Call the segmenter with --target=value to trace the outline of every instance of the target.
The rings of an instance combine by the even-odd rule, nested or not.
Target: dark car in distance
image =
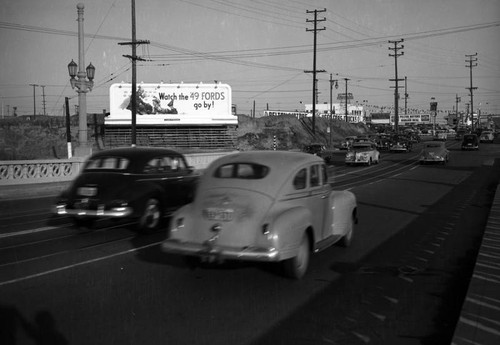
[[[186,159],[182,154],[172,150],[162,148],[142,147],[128,147],[105,150],[92,154],[85,163],[80,173],[72,182],[68,189],[61,194],[53,207],[53,212],[58,215],[64,215],[72,217],[75,225],[79,227],[91,227],[96,220],[105,218],[128,219],[136,222],[140,231],[148,232],[158,229],[164,217],[169,215],[178,208],[192,200],[198,178],[193,167],[188,166]]]
[[[465,134],[462,141],[461,148],[463,150],[479,150],[479,139],[477,135],[475,134]]]

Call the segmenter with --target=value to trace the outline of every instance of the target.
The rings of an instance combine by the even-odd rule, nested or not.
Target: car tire
[[[298,247],[297,255],[294,257],[284,261],[283,266],[284,272],[287,277],[294,279],[300,279],[303,277],[307,270],[309,262],[310,251],[309,244],[309,237],[305,232]]]
[[[163,216],[161,209],[161,205],[159,200],[154,197],[150,197],[152,198],[148,198],[145,204],[142,215],[139,219],[138,223],[138,227],[140,231],[145,233],[149,233],[153,232],[158,229],[161,223]]]

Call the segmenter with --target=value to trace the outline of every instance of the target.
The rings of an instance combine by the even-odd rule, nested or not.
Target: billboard
[[[220,83],[214,84],[187,84],[139,83],[136,89],[136,125],[237,125],[238,121],[236,116],[232,114],[232,100],[231,89],[229,85]],[[110,114],[105,119],[105,125],[131,125],[132,120],[131,103],[132,86],[128,83],[110,85]]]

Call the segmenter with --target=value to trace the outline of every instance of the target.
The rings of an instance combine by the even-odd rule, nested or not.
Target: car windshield
[[[84,169],[85,171],[90,170],[126,170],[130,163],[129,159],[123,157],[111,156],[105,156],[103,157],[91,158],[87,163]]]
[[[214,177],[219,178],[249,179],[261,179],[265,177],[269,172],[269,167],[258,164],[252,163],[232,163],[230,164],[222,165],[216,169],[214,173]]]

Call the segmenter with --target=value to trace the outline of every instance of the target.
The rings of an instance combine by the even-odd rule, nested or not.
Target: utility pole
[[[332,147],[332,129],[333,111],[332,90],[334,84],[336,89],[338,88],[338,80],[333,80],[332,78],[332,74],[330,74],[330,81],[329,79],[330,87],[330,111],[329,128],[330,126],[329,135],[330,147]]]
[[[461,100],[460,96],[459,98],[458,95],[457,93],[456,96],[456,100],[455,98],[456,106],[456,110],[457,126],[461,121],[463,125],[463,120],[462,118],[460,122],[459,119],[459,115],[458,104]]]
[[[405,54],[402,52],[398,53],[398,51],[404,48],[404,45],[398,46],[398,44],[402,43],[405,39],[401,39],[396,41],[387,41],[391,44],[395,44],[393,48],[389,47],[389,51],[390,50],[394,51],[394,54],[389,54],[389,56],[395,58],[395,79],[389,79],[389,81],[395,81],[395,85],[394,100],[395,122],[395,132],[399,134],[399,89],[398,82],[404,79],[398,79],[398,75],[397,58]]]
[[[313,68],[312,72],[313,76],[313,84],[312,107],[312,131],[315,135],[315,130],[316,96],[316,73],[318,72],[316,69],[316,61],[317,39],[317,32],[327,29],[324,27],[320,29],[317,28],[317,23],[322,21],[326,21],[326,18],[321,19],[317,19],[317,14],[321,12],[326,12],[326,9],[318,10],[316,9],[312,11],[307,10],[306,13],[311,14],[309,13],[314,13],[314,19],[312,20],[306,19],[306,22],[314,22],[314,29],[306,29],[306,31],[311,31],[314,33],[313,50]],[[308,70],[304,72],[309,73]],[[324,72],[326,71],[321,71]]]
[[[473,90],[477,89],[477,87],[473,87],[472,76],[472,68],[477,66],[477,57],[476,59],[477,53],[469,55],[465,55],[468,60],[465,61],[469,64],[465,66],[468,67],[470,71],[470,87],[465,89],[468,89],[470,93],[470,105],[472,122],[471,123],[471,132],[474,132],[474,117],[473,94]]]
[[[345,83],[345,120],[347,124],[348,122],[348,85],[347,81],[351,79],[345,78],[344,77]]]
[[[40,86],[37,84],[28,84],[33,87],[33,100],[34,118],[36,115],[36,106],[35,91],[35,87]]]
[[[144,44],[148,44],[151,42],[147,40],[136,41],[136,31],[135,8],[135,0],[131,0],[132,34],[132,42],[127,42],[117,43],[120,45],[132,45],[132,55],[122,55],[132,60],[132,78],[131,103],[131,111],[132,115],[131,124],[131,146],[134,147],[136,146],[136,118],[137,110],[136,87],[137,83],[136,78],[136,60],[145,61],[145,59],[136,56],[136,51],[137,45]]]
[[[46,115],[46,108],[45,91],[45,85],[40,85],[40,86],[42,89],[42,99],[43,111],[43,115]]]
[[[407,113],[407,100],[409,97],[408,93],[407,92],[407,78],[405,75],[405,116]]]

